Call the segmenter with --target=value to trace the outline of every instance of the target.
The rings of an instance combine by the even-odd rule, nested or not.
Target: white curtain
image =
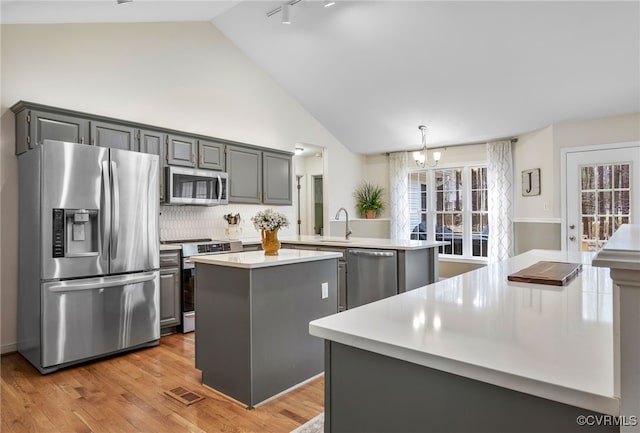
[[[513,174],[512,145],[510,141],[500,141],[487,144],[488,162],[487,174],[488,190],[488,220],[489,228],[488,251],[488,259],[489,263],[500,261],[512,256],[513,250],[512,207],[513,199]]]
[[[408,184],[408,176],[407,163],[408,159],[407,152],[398,152],[389,154],[390,182],[390,213],[391,217],[390,228],[390,239],[409,239],[410,234],[409,219]]]

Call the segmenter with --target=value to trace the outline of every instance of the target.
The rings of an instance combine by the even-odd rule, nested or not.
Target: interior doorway
[[[324,197],[326,177],[324,173],[324,148],[306,143],[297,143],[296,148],[296,153],[294,157],[294,165],[296,185],[296,190],[294,206],[296,210],[296,231],[298,235],[319,235],[324,233],[325,201]]]
[[[632,142],[563,150],[563,159],[565,170],[565,183],[564,200],[566,212],[563,221],[563,233],[562,248],[574,251],[598,251],[621,225],[631,223],[635,224],[640,223],[640,189],[637,185],[640,178],[640,143]]]

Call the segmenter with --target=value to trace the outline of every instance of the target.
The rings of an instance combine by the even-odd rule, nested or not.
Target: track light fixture
[[[284,3],[281,8],[281,23],[284,24],[289,24],[291,23],[290,18],[290,14],[289,10],[290,6],[288,3]]]
[[[421,125],[418,127],[421,132],[422,136],[422,145],[423,147],[421,151],[412,152],[413,154],[416,165],[422,168],[427,167],[435,167],[438,163],[441,157],[441,152],[437,151],[433,151],[433,163],[428,163],[428,157],[426,143],[426,125]]]
[[[290,7],[298,3],[303,0],[289,0],[276,8],[271,10],[266,13],[267,17],[270,17],[278,13],[282,13],[281,22],[284,24],[291,24],[290,15]],[[324,1],[324,7],[330,7],[335,5],[336,1]],[[133,1],[131,0],[123,0],[126,1]]]

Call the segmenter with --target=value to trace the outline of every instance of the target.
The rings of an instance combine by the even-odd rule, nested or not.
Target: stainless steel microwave
[[[178,167],[170,166],[166,168],[166,176],[165,180],[166,190],[165,199],[167,205],[193,205],[212,206],[224,204],[228,204],[228,173],[182,167]]]

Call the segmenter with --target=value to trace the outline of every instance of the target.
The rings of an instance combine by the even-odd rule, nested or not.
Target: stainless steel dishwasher
[[[372,302],[397,294],[397,259],[395,250],[351,249],[347,250],[347,309],[352,308]]]

